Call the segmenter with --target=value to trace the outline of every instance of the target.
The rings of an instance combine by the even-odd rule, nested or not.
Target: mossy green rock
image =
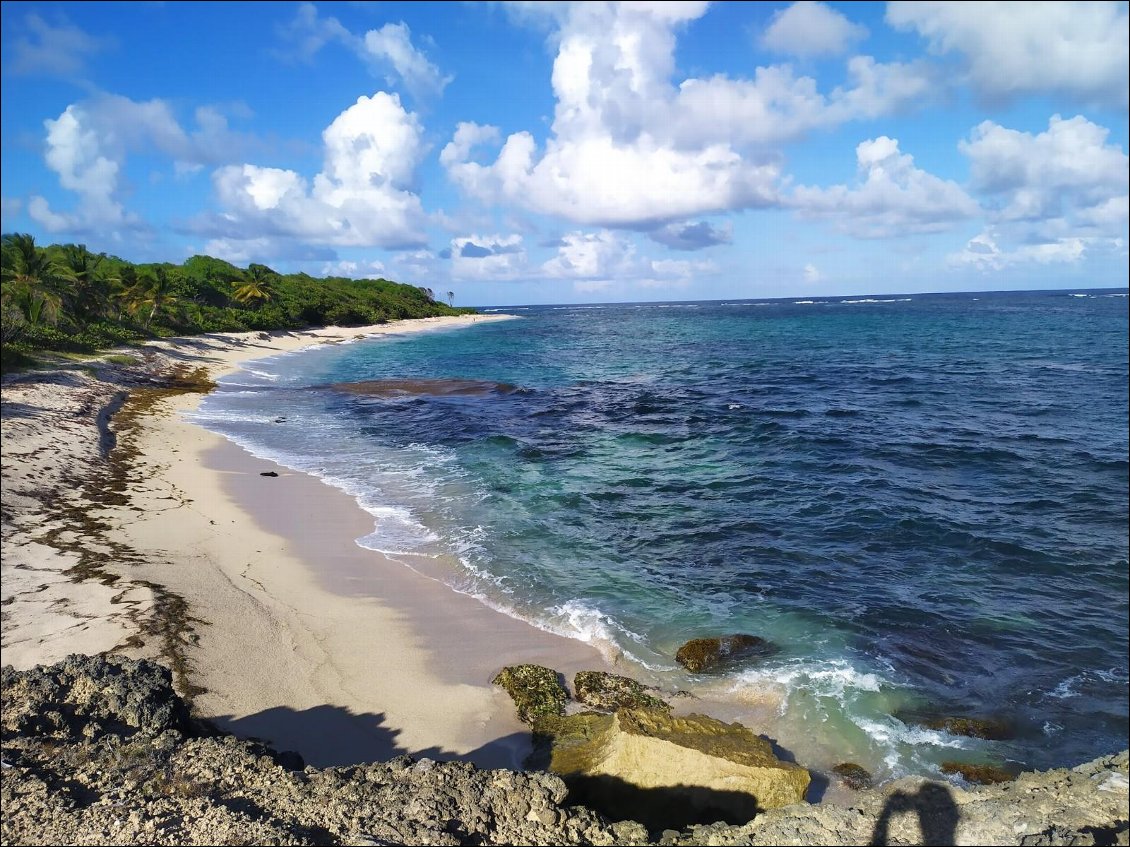
[[[673,716],[662,711],[646,709],[622,709],[611,715],[588,713],[566,716],[552,722],[549,769],[565,778],[576,799],[607,814],[620,815],[660,827],[669,819],[741,822],[749,820],[760,811],[803,801],[811,775],[799,765],[778,760],[769,743],[741,724],[728,724],[704,715]]]
[[[739,633],[725,636],[693,639],[685,643],[676,653],[676,661],[692,672],[708,671],[728,662],[754,657],[762,657],[772,655],[780,649],[771,642],[757,636]]]
[[[854,790],[860,790],[872,787],[872,774],[861,766],[850,761],[835,765],[832,770],[848,787]]]
[[[576,674],[574,681],[575,696],[579,702],[598,710],[612,712],[622,709],[655,709],[666,712],[670,712],[671,706],[661,699],[648,694],[644,686],[632,679],[614,674],[597,671],[583,671]]]
[[[547,667],[526,664],[505,667],[493,678],[493,683],[505,689],[515,703],[519,719],[537,729],[546,720],[564,715],[569,696],[559,679],[557,672]]]

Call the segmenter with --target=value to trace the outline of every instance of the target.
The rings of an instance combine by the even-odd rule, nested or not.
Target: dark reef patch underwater
[[[904,772],[939,773],[943,762],[1047,769],[1127,747],[1128,298],[1121,291],[930,295],[803,302],[779,301],[524,308],[519,320],[327,347],[253,362],[206,399],[196,419],[256,453],[321,477],[353,494],[374,517],[376,530],[359,543],[391,553],[510,613],[626,657],[631,676],[731,704],[735,718],[769,721],[802,761],[857,762],[881,780]],[[692,675],[675,663],[676,649],[693,638],[750,632],[781,649]],[[998,721],[1011,727],[1007,738],[978,738],[895,716],[911,714]]]

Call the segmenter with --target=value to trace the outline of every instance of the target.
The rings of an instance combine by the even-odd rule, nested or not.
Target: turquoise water
[[[544,628],[593,643],[641,679],[733,704],[734,714],[768,722],[784,746],[862,761],[882,777],[935,771],[943,760],[998,761],[1031,768],[1069,765],[1127,746],[1128,301],[1123,292],[1041,292],[844,298],[826,302],[765,301],[507,309],[519,319],[332,346],[252,362],[206,399],[196,420],[260,455],[321,477],[352,494],[374,517],[374,532],[358,542],[441,574],[452,587]],[[744,631],[773,640],[781,652],[712,676],[689,676],[672,658],[689,637]],[[906,715],[917,712],[999,717],[1015,727],[1015,739],[989,742],[921,729]],[[418,384],[356,384],[389,379],[419,379]]]

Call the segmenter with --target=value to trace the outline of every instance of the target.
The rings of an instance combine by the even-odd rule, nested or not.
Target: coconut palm
[[[449,302],[449,305],[453,306],[454,295],[455,296],[453,291],[447,291],[446,295]]]
[[[254,263],[249,265],[247,273],[250,278],[245,280],[235,288],[232,297],[238,302],[245,304],[270,300],[274,294],[273,285],[277,275],[269,268],[263,265]]]
[[[63,304],[73,291],[73,278],[68,269],[35,245],[33,235],[16,233],[3,236],[2,247],[2,270],[3,298],[10,305],[14,304],[27,323],[34,326],[42,322],[56,324],[63,312]]]
[[[70,305],[74,312],[85,318],[101,318],[106,316],[110,309],[111,286],[109,280],[99,272],[99,267],[106,257],[106,253],[92,254],[84,244],[76,245],[72,244],[64,247],[63,261],[74,280],[74,290],[73,301]]]
[[[129,293],[131,313],[147,313],[142,327],[147,331],[158,312],[166,310],[179,300],[174,293],[177,281],[176,277],[168,272],[166,268],[158,265],[151,273],[147,272],[138,275],[138,281]]]

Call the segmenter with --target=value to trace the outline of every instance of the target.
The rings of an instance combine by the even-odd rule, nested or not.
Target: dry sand
[[[353,541],[372,531],[373,521],[350,497],[316,479],[263,461],[183,418],[203,395],[165,387],[152,376],[178,366],[182,377],[217,379],[252,358],[386,332],[404,333],[493,319],[472,316],[399,322],[386,326],[285,333],[219,334],[161,341],[124,354],[138,361],[101,359],[5,379],[3,390],[2,662],[24,668],[78,652],[118,651],[174,663],[182,689],[199,688],[193,707],[226,730],[267,739],[280,748],[299,751],[312,765],[345,764],[402,754],[466,759],[488,766],[519,766],[530,739],[505,694],[489,683],[501,666],[530,660],[565,671],[608,668],[595,648],[517,622]]]

